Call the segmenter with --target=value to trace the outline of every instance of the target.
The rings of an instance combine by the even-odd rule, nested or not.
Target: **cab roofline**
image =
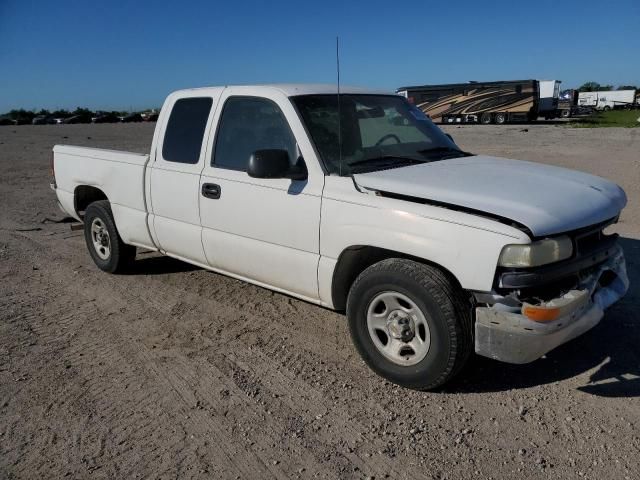
[[[172,92],[173,95],[179,95],[183,93],[198,91],[203,93],[209,90],[216,90],[228,88],[251,91],[255,94],[260,93],[260,91],[277,90],[287,96],[334,94],[338,94],[338,88],[336,84],[313,84],[297,83],[285,84],[280,84],[235,85],[213,86],[183,89]],[[367,94],[390,95],[395,95],[395,92],[391,90],[381,90],[355,86],[346,86],[340,85],[340,94]]]

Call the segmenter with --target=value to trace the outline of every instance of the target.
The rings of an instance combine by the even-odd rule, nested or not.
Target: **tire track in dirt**
[[[111,305],[115,312],[125,308],[132,312],[140,312],[148,308],[145,301],[148,295],[156,295],[164,299],[167,305],[171,305],[173,301],[180,302],[171,307],[181,311],[190,311],[191,315],[184,316],[180,319],[181,325],[190,338],[181,344],[188,348],[193,348],[192,327],[197,327],[199,319],[206,315],[208,311],[220,311],[223,318],[232,318],[237,313],[231,306],[226,307],[216,300],[175,290],[175,288],[156,281],[147,282],[145,277],[141,281],[146,282],[133,298],[128,298],[129,293],[126,284],[118,281],[119,277],[106,276],[96,270],[85,280],[84,287],[89,291],[94,291],[102,286],[103,294],[101,298],[106,305]],[[327,346],[310,341],[305,331],[291,336],[291,329],[289,325],[283,326],[276,322],[270,326],[255,345],[260,349],[265,349],[270,354],[258,360],[266,366],[265,371],[281,369],[290,373],[289,378],[302,377],[303,381],[292,390],[306,392],[313,388],[305,381],[314,381],[319,384],[318,379],[312,370],[319,359],[326,358]],[[355,449],[344,441],[344,431],[348,432],[355,421],[346,411],[338,416],[336,423],[342,422],[342,437],[335,438],[316,434],[314,448],[320,452],[317,456],[326,461],[328,457],[335,462],[334,445],[344,445],[345,452],[351,459],[347,464],[336,461],[337,467],[344,470],[350,463],[358,472],[365,464],[373,465],[377,473],[392,471],[394,462],[386,462],[382,456],[374,457],[367,452],[366,461],[359,457]],[[229,330],[222,328],[219,334],[221,343],[230,343],[232,350],[240,351],[244,343],[243,330],[246,326],[262,325],[262,317],[244,314],[242,323]],[[290,402],[299,410],[326,411],[325,407],[331,400],[319,390],[311,401],[300,396]],[[361,372],[344,369],[344,362],[328,360],[334,371],[340,371],[342,376],[348,375],[344,380],[356,383]],[[379,441],[368,442],[362,438],[360,444],[367,442],[367,450],[382,452],[389,450],[387,444]],[[360,434],[370,430],[369,426],[361,425],[357,424],[349,436],[353,439],[358,439]],[[163,320],[154,312],[155,319],[161,324],[175,323],[176,319],[170,317]],[[283,356],[278,352],[298,352],[295,356],[287,355]],[[361,399],[354,399],[355,406],[362,408]],[[370,402],[373,410],[380,410],[376,403]],[[230,368],[227,373],[233,378],[234,369]],[[320,446],[324,443],[329,445],[325,452]],[[182,324],[187,320],[193,317],[193,322]],[[280,360],[275,365],[272,356]],[[109,288],[104,289],[104,282],[108,282]],[[175,344],[177,339],[172,337],[171,343]],[[390,412],[385,412],[384,417],[390,416]],[[192,305],[188,309],[185,304]],[[286,339],[286,345],[281,344]]]
[[[262,317],[255,315],[243,315],[244,319],[242,323],[235,322],[235,327],[225,331],[219,338],[221,344],[227,347],[216,356],[217,360],[213,363],[219,367],[226,364],[224,371],[227,377],[233,378],[239,370],[245,375],[244,381],[236,382],[242,388],[250,374],[253,379],[253,385],[262,384],[261,380],[270,375],[273,381],[272,372],[285,371],[292,365],[296,368],[309,362],[309,356],[316,352],[306,352],[295,357],[291,357],[274,365],[274,360],[268,357],[262,356],[255,358],[246,357],[245,367],[241,367],[232,361],[230,366],[229,359],[233,359],[233,355],[226,355],[227,351],[236,353],[248,351],[242,347],[244,343],[238,333],[249,325],[255,325],[254,330],[265,330]],[[304,382],[295,381],[296,374],[290,373],[287,377],[283,377],[278,383],[278,389],[274,392],[275,383],[271,383],[268,391],[281,397],[288,392],[307,392],[306,396],[296,396],[287,401],[290,411],[278,416],[287,418],[293,411],[300,411],[311,412],[311,417],[327,412],[326,406],[328,399],[323,397],[322,393]],[[352,429],[353,420],[343,413],[332,419],[334,423],[343,425],[338,435],[330,436],[327,440],[326,448],[320,449],[320,442],[316,442],[316,450],[325,451],[319,456],[333,455],[333,446],[335,442],[346,444],[362,440],[358,432],[366,430],[364,426],[356,424]],[[221,310],[219,302],[188,294],[181,294],[179,303],[174,304],[172,312],[189,312],[195,317],[202,317],[209,311]],[[360,470],[373,468],[377,471],[384,472],[393,472],[393,467],[383,461],[367,459],[368,467],[364,467],[365,462],[353,453],[348,456]],[[267,341],[266,346],[275,345],[282,345],[282,339],[287,337],[284,332],[290,332],[289,328],[279,329],[272,324],[266,333]],[[299,351],[299,345],[310,344],[304,333],[299,339],[294,337],[290,343]],[[246,363],[265,366],[256,373],[247,371]],[[170,304],[169,291],[166,295],[154,288],[144,290],[159,293]],[[386,445],[372,441],[371,445],[379,450],[383,449]],[[326,350],[319,349],[316,356],[325,354]],[[191,372],[191,368],[184,368],[183,372]],[[396,471],[394,478],[401,478]],[[210,363],[208,369],[216,368]],[[245,390],[250,396],[254,392]],[[187,306],[188,301],[196,303]],[[231,315],[235,315],[235,311],[230,311]],[[184,315],[180,320],[185,321]],[[312,391],[314,395],[307,395]],[[285,351],[293,351],[292,348]],[[275,403],[271,400],[271,406]],[[352,448],[346,447],[352,452]],[[214,347],[219,348],[219,344]]]
[[[355,445],[362,440],[359,432],[365,431],[366,427],[357,424],[352,427],[353,421],[341,413],[331,421],[342,425],[340,431],[318,436],[313,445],[314,454],[321,461],[326,461],[326,457],[331,457],[341,470],[370,471],[381,473],[392,472],[395,478],[400,478],[392,463],[385,461],[383,457],[362,459],[349,444]],[[159,284],[156,288],[142,290],[154,292],[153,298],[163,298],[162,311],[153,312],[155,317],[169,314],[168,321],[175,321],[173,314],[188,313],[188,316],[201,317],[210,309],[220,310],[219,302],[208,299],[203,303],[203,298],[197,295],[178,293],[178,302],[172,305],[170,296],[176,296],[176,291],[166,292],[162,291],[164,286]],[[157,302],[147,302],[147,295],[131,295],[124,284],[118,281],[118,277],[105,277],[99,279],[107,296],[101,295],[100,303],[112,306],[112,314],[125,307],[129,313],[125,316],[134,316],[143,311],[149,313],[149,309],[156,309]],[[311,417],[322,414],[317,412],[326,412],[327,398],[323,398],[322,391],[314,389],[304,382],[298,382],[294,391],[308,392],[305,396],[289,396],[286,404],[279,409],[278,417],[291,418],[300,410],[310,412]],[[217,384],[221,383],[219,378],[232,379],[225,382],[226,388],[233,387],[236,395],[243,394],[245,397],[247,392],[242,390],[243,382],[234,381],[234,377],[240,369],[236,363],[227,361],[227,370],[218,375]],[[288,375],[275,381],[275,376],[271,374],[270,383],[271,393],[283,398],[295,377],[287,368]],[[266,366],[258,372],[248,372],[245,368],[245,376],[262,377],[282,367],[288,362],[273,363],[273,359],[262,356],[257,361]],[[265,438],[259,439],[261,444],[276,443],[287,435],[280,430],[273,429],[265,432]],[[270,329],[266,345],[281,343],[283,332],[290,332],[290,327]],[[178,372],[173,366],[165,371],[179,375],[189,375],[193,368],[192,364]],[[189,390],[188,384],[179,384],[169,382],[168,386],[178,393]],[[247,324],[260,325],[262,318],[255,315],[247,315],[246,320]],[[242,339],[236,339],[236,344],[231,343],[229,348],[237,353],[241,351]],[[84,288],[90,292],[99,287],[90,280],[83,283]],[[299,338],[293,338],[291,344],[309,343],[304,334]],[[336,444],[344,444],[346,454],[333,452]],[[315,352],[306,352],[305,356],[311,355],[317,357],[323,354],[322,348]],[[293,363],[294,367],[305,363],[301,355]],[[109,392],[96,392],[91,396],[99,398]],[[235,333],[232,329],[223,343],[234,337]],[[384,445],[373,442],[375,447],[382,451]],[[219,364],[226,358],[221,356],[215,363]],[[183,399],[185,404],[192,404],[191,400]],[[110,284],[108,289],[104,288],[105,281]],[[208,364],[207,368],[212,371],[212,365]],[[305,450],[312,450],[308,444]],[[249,409],[245,403],[243,410]],[[134,362],[152,364],[152,362]],[[248,355],[245,359],[252,360]],[[235,313],[230,309],[229,314]],[[308,458],[304,463],[309,464]]]
[[[267,354],[263,358],[240,357],[240,366],[231,362],[225,375],[220,376],[228,381],[230,396],[236,399],[257,397],[258,401],[266,403],[278,419],[290,419],[295,424],[298,417],[268,398],[254,395],[256,385],[267,395],[272,391],[259,383],[262,373],[242,369],[249,362],[263,364],[266,372],[281,369],[289,373],[290,378],[300,377],[301,381],[294,385],[293,391],[305,392],[288,404],[302,405],[311,412],[317,411],[320,404],[325,405],[332,403],[328,392],[337,393],[334,388],[326,388],[336,379],[335,375],[319,375],[314,370],[322,360],[343,380],[358,384],[358,375],[369,374],[361,365],[359,370],[344,367],[344,360],[327,355],[327,346],[333,353],[335,345],[311,342],[306,328],[299,332],[291,329],[292,322],[279,323],[281,318],[270,313],[274,323],[270,324],[267,333],[247,341],[247,337],[261,331],[257,326],[264,322],[262,315],[245,314],[229,329],[225,324],[227,318],[238,318],[234,297],[225,297],[224,302],[192,294],[154,277],[133,277],[139,283],[134,291],[130,291],[129,277],[113,277],[89,268],[80,270],[80,276],[76,280],[88,292],[102,291],[94,300],[90,294],[87,299],[98,303],[120,323],[119,330],[126,331],[136,320],[153,318],[156,324],[148,325],[152,338],[162,338],[165,327],[173,334],[165,347],[173,354],[177,348],[200,357],[207,331],[217,331],[217,342],[229,345],[230,353],[228,357],[213,359],[212,363],[226,365],[222,360],[237,359],[238,352],[243,353],[244,346]],[[313,459],[301,457],[303,464],[313,465],[317,462],[330,466],[336,476],[352,475],[356,477],[363,471],[380,475],[393,470],[395,465],[402,465],[405,472],[417,467],[401,460],[405,456],[381,440],[368,442],[366,438],[350,447],[341,436],[326,435],[323,431],[312,431],[308,435],[312,442],[304,444],[304,450],[314,450]],[[362,397],[353,396],[346,405],[342,405],[336,423],[342,422],[344,431],[355,423],[349,412],[362,412]],[[277,439],[283,436],[274,429],[261,437],[254,426],[249,438],[258,445],[265,446],[277,445]],[[145,301],[149,295],[158,296],[171,307],[169,316],[157,311]],[[375,439],[376,430],[356,423],[355,434],[367,434]],[[308,390],[319,388],[317,397],[311,401],[304,398]],[[214,274],[205,274],[204,283],[212,277],[221,282],[233,281]],[[232,422],[242,428],[246,425],[240,417]],[[59,283],[68,282],[63,268]],[[238,403],[237,409],[248,411],[247,404]],[[259,418],[259,425],[271,426],[264,418]],[[211,311],[220,313],[203,321]],[[369,402],[374,405],[373,412],[381,408],[374,402]],[[79,295],[71,289],[66,296]],[[133,329],[130,334],[139,337],[139,332]],[[397,458],[387,461],[387,453]],[[183,314],[178,320],[171,313]],[[278,300],[291,300],[278,295]],[[385,409],[385,418],[392,414]],[[177,357],[173,355],[169,361],[174,362]],[[337,391],[343,399],[346,393]],[[265,291],[255,288],[259,295]],[[365,421],[371,418],[368,411]],[[339,454],[333,453],[337,446]]]
[[[62,331],[73,326],[75,330],[74,344],[64,352],[65,360],[76,366],[84,362],[99,379],[108,375],[107,366],[119,368],[119,380],[122,385],[128,386],[141,380],[147,383],[147,388],[138,390],[133,394],[118,389],[118,384],[101,381],[88,380],[84,385],[86,392],[94,401],[93,410],[101,412],[106,424],[115,421],[114,415],[137,407],[146,410],[152,405],[162,405],[169,414],[146,421],[139,418],[130,418],[124,427],[126,440],[134,442],[150,437],[158,437],[165,425],[174,423],[187,425],[191,431],[203,437],[209,438],[219,452],[219,458],[214,458],[215,464],[228,473],[237,472],[248,479],[262,477],[268,469],[262,461],[255,462],[254,456],[242,450],[225,451],[228,442],[225,434],[205,416],[189,414],[190,408],[186,407],[178,389],[157,372],[147,368],[143,377],[129,366],[148,363],[149,359],[141,357],[139,350],[123,352],[132,342],[120,337],[108,328],[109,322],[102,322],[102,328],[91,328],[99,325],[106,315],[98,308],[92,310],[82,303],[75,305],[66,304],[61,307],[72,312],[65,314],[48,304],[48,311],[30,314],[26,320],[31,322],[37,317],[44,321],[44,329],[36,325],[35,330],[39,331],[45,344],[65,342]],[[75,296],[82,300],[82,295],[72,295],[80,292],[64,292],[63,299]],[[68,276],[64,271],[60,278],[54,279],[64,286]],[[126,405],[112,403],[114,398],[126,398]],[[55,298],[62,293],[50,290],[44,295]],[[119,432],[107,430],[106,435],[118,437]],[[51,319],[55,319],[57,329],[46,328],[51,326]],[[61,404],[69,403],[67,398],[59,398]],[[131,438],[126,438],[129,430],[136,435]],[[188,420],[176,421],[177,416]],[[89,366],[86,359],[93,359]],[[104,366],[103,372],[96,366]],[[156,458],[151,458],[148,462],[154,462]],[[135,467],[130,473],[139,470]],[[153,379],[148,379],[150,372]],[[104,336],[107,331],[110,337]]]
[[[181,312],[186,311],[190,311],[199,316],[200,316],[205,312],[196,312],[196,308],[203,308],[200,306],[195,306],[193,305],[187,308],[185,304],[182,302],[174,305],[171,311],[175,314],[176,310]],[[175,364],[176,358],[172,362],[172,367],[169,373],[173,372],[177,374],[187,374],[193,370],[193,366],[188,367],[184,368],[179,373],[175,368]],[[179,392],[188,391],[188,388],[180,387],[182,388],[177,389]],[[282,434],[277,434],[276,436],[272,436],[271,440],[282,437]],[[215,368],[211,364],[207,365],[207,370],[211,370]],[[133,299],[129,299],[127,302],[131,308]],[[329,445],[325,450],[325,452],[330,452],[331,446]],[[252,410],[245,404],[242,409]],[[359,460],[360,466],[359,468],[363,468],[363,462]],[[225,378],[221,374],[217,376],[220,378]],[[227,382],[227,387],[233,386]],[[234,346],[233,349],[237,351],[237,346]],[[242,390],[236,389],[240,393],[242,393]],[[126,292],[120,292],[125,296]],[[250,321],[256,321],[255,317]],[[260,443],[268,443],[266,440]],[[115,299],[113,299],[108,303],[110,303]],[[202,371],[199,375],[203,375]],[[388,466],[385,470],[389,470]],[[237,385],[233,384],[234,388]],[[198,297],[196,300],[200,300]],[[242,388],[242,385],[239,386]],[[304,408],[304,405],[301,407]]]
[[[107,298],[105,302],[109,305],[117,305],[112,309],[117,311],[124,305],[128,305],[129,310],[135,313],[144,310],[148,310],[153,307],[142,302],[138,302],[138,298],[127,298],[127,292],[123,291],[121,296],[116,293]],[[104,357],[106,353],[99,351],[105,348],[99,344],[83,343],[77,345],[75,349],[72,349],[70,359],[73,362],[77,362],[80,356],[98,358]],[[148,361],[154,357],[140,358],[141,354],[138,352],[138,358],[133,361],[125,358],[113,360],[111,351],[106,356],[110,364],[120,365],[133,363],[136,364],[152,364]],[[189,390],[182,384],[176,385],[175,379],[174,382],[167,382],[167,387],[174,391],[177,396],[181,396],[181,392]],[[89,392],[93,393],[93,398],[109,398],[109,392],[101,391],[93,391],[89,383]],[[198,425],[207,424],[207,417],[198,419]],[[85,283],[84,286],[87,291],[93,291],[93,285]],[[248,478],[256,477],[260,473],[250,472]],[[220,445],[225,439],[220,437],[215,443]],[[182,398],[183,403],[194,405],[193,402],[186,401],[186,399]],[[209,422],[209,428],[213,429],[216,426]],[[273,476],[277,478],[280,476],[276,470]],[[59,281],[64,283],[65,278],[60,278]],[[156,372],[157,377],[163,377],[157,371]],[[67,277],[63,273],[61,277]]]

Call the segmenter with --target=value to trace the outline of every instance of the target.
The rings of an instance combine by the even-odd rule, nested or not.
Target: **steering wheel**
[[[401,142],[401,141],[397,135],[393,134],[387,134],[380,138],[375,144],[375,146],[378,146],[388,139],[394,139],[399,145]]]

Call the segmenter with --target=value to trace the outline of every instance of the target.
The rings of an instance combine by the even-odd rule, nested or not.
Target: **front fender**
[[[372,246],[423,259],[442,267],[454,275],[464,290],[491,291],[499,255],[503,247],[508,244],[530,242],[529,237],[518,229],[501,224],[493,220],[437,207],[359,193],[363,203],[346,202],[336,198],[324,198],[322,208],[322,219],[320,232],[321,262],[319,273],[320,292],[323,299],[330,286],[337,260],[346,249],[355,246]]]

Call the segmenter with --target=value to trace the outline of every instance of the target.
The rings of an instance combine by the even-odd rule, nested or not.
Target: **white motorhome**
[[[636,98],[636,90],[615,90],[610,91],[580,92],[578,98],[578,106],[591,107],[597,110],[602,110],[607,111],[616,108],[630,107],[634,105]]]

